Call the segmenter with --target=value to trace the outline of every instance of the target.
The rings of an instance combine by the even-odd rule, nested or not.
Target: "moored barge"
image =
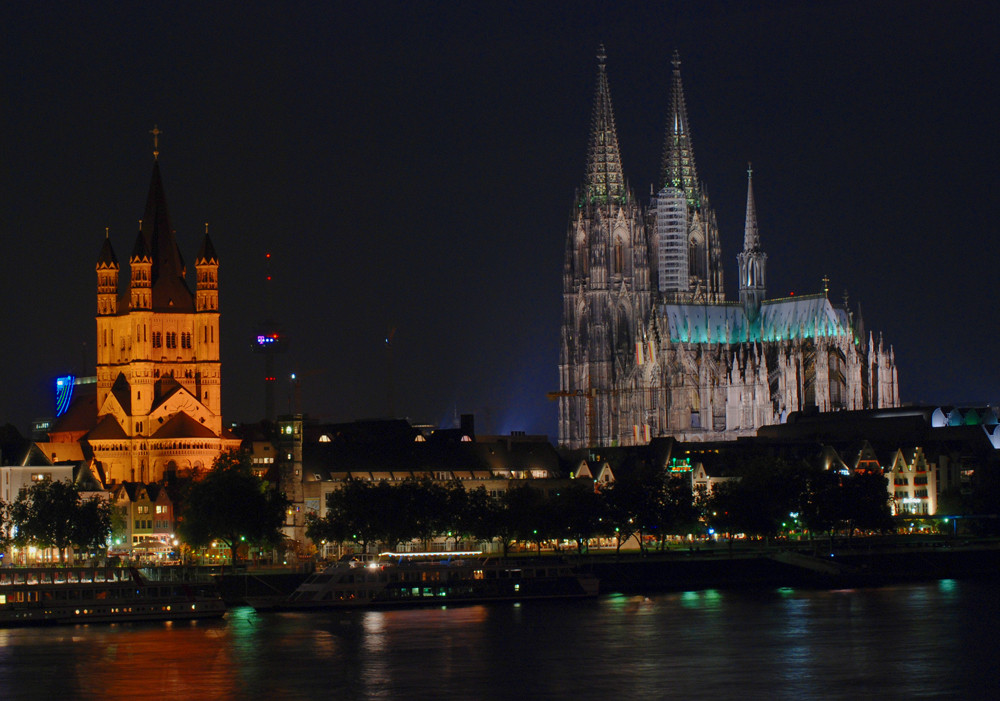
[[[442,553],[383,553],[375,559],[369,556],[349,556],[312,575],[286,599],[249,601],[258,610],[293,610],[386,607],[403,607],[544,599],[565,599],[591,597],[598,595],[599,582],[591,573],[583,571],[562,560],[545,558],[531,559],[505,559],[484,557],[479,552],[446,552]]]
[[[169,582],[149,581],[133,568],[105,567],[6,567],[0,568],[0,627],[52,624],[99,623],[134,621],[175,620],[220,617],[227,611],[224,602],[210,587]]]

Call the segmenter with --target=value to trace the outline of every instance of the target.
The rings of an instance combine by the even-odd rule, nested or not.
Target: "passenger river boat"
[[[8,627],[42,624],[104,623],[113,622],[169,620],[221,617],[226,611],[225,604],[210,586],[149,581],[133,568],[107,567],[71,567],[0,567],[0,626]]]
[[[407,607],[432,605],[592,597],[598,594],[599,582],[591,573],[579,570],[563,560],[545,558],[512,560],[484,557],[480,552],[444,552],[440,553],[383,553],[377,557],[351,555],[312,575],[286,599],[249,601],[258,610],[294,610],[372,607]]]

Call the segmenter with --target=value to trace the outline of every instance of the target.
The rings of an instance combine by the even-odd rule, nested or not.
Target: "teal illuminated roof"
[[[665,304],[660,307],[661,318],[672,342],[715,343],[735,343],[761,341],[779,341],[800,338],[853,335],[846,310],[833,307],[824,294],[763,301],[757,322],[748,322],[743,305],[736,303],[708,304]]]
[[[800,338],[847,335],[852,333],[847,313],[844,309],[835,308],[824,294],[819,294],[765,301],[762,305],[761,312],[763,330],[762,334],[763,340],[773,341]]]
[[[671,341],[703,343],[731,343],[760,339],[751,330],[743,306],[737,303],[721,304],[666,304],[661,306],[661,316],[669,332]]]

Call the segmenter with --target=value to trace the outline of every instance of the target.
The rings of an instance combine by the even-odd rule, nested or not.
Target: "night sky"
[[[3,243],[0,419],[27,432],[32,418],[52,414],[54,376],[94,373],[95,262],[107,227],[125,273],[151,177],[153,124],[162,129],[160,163],[170,213],[190,276],[206,220],[220,260],[224,420],[257,421],[263,416],[263,360],[249,351],[257,323],[266,317],[265,251],[272,252],[273,308],[291,338],[278,375],[301,374],[301,410],[332,422],[393,414],[421,423],[449,425],[454,413],[476,413],[479,433],[522,430],[556,436],[556,405],[544,393],[556,389],[563,252],[574,192],[583,179],[599,43],[604,43],[625,174],[644,202],[659,170],[667,113],[671,53],[679,50],[697,165],[718,215],[729,298],[736,296],[736,256],[742,244],[747,162],[752,160],[760,233],[768,258],[768,296],[818,292],[828,274],[832,298],[860,302],[867,325],[894,344],[903,401],[958,404],[1000,402],[998,282],[998,3],[981,2],[581,3],[67,3],[5,2],[0,103],[0,231]],[[279,381],[278,411],[289,409],[290,382]],[[391,364],[384,342],[394,328]]]

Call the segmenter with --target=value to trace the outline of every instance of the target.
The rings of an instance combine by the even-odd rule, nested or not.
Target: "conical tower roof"
[[[208,233],[208,225],[206,222],[206,228],[203,240],[200,248],[195,260],[196,265],[205,263],[212,264],[218,264],[218,258],[211,240]]]
[[[673,74],[670,98],[670,114],[667,126],[661,175],[661,187],[673,187],[684,190],[690,206],[701,207],[701,197],[692,144],[680,71],[681,62],[677,50],[672,57]]]
[[[602,43],[598,52],[598,71],[587,161],[586,182],[583,191],[585,201],[605,202],[615,199],[623,199],[626,193],[620,153],[605,66],[606,54]]]
[[[106,232],[106,237],[100,251],[97,262],[97,267],[119,268],[119,263],[112,246],[109,237]]]
[[[130,261],[146,261],[151,262],[152,258],[145,238],[140,228],[130,257]]]

